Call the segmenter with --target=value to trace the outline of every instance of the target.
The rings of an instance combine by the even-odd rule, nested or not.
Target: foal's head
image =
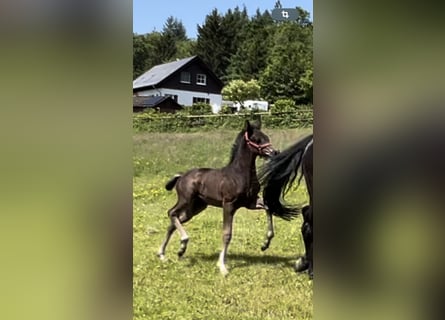
[[[278,153],[272,146],[269,138],[266,134],[261,131],[261,123],[250,123],[247,119],[244,128],[244,135],[243,137],[249,148],[252,152],[261,157],[268,158]]]

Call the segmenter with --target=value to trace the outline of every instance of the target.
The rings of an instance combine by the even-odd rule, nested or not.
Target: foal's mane
[[[234,161],[235,157],[238,152],[240,146],[244,139],[244,135],[246,131],[246,130],[244,127],[243,130],[241,130],[237,136],[233,145],[232,144],[230,159],[229,164],[230,164]],[[259,128],[258,124],[254,122],[250,122],[250,125],[253,130],[258,130]]]
[[[237,153],[239,149],[239,147],[242,142],[242,140],[244,136],[245,130],[243,129],[237,136],[234,143],[233,144],[231,150],[231,152],[229,164],[231,164],[234,160]]]

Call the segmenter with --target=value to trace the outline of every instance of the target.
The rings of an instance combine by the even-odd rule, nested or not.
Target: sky
[[[222,14],[226,13],[228,9],[233,9],[237,6],[241,9],[245,6],[249,16],[253,16],[258,7],[262,13],[267,9],[270,13],[275,5],[276,0],[239,0],[221,0],[217,1],[207,0],[196,0],[192,1],[182,0],[166,0],[162,1],[146,0],[133,0],[133,32],[140,34],[150,33],[155,30],[161,31],[168,17],[172,16],[182,21],[189,38],[196,38],[197,26],[203,24],[207,15],[215,8]],[[281,4],[283,8],[294,8],[298,6],[309,12],[311,20],[313,19],[313,0],[280,0]]]

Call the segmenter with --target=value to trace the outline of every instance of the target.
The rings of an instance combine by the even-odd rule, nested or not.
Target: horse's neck
[[[256,159],[256,155],[251,152],[248,148],[247,146],[241,146],[232,162],[229,166],[233,169],[242,173],[245,174],[247,173],[251,178],[257,178],[256,173],[256,168],[255,163]]]

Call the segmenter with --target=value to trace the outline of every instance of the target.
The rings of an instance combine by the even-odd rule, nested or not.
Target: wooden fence
[[[219,128],[232,129],[239,129],[243,124],[246,119],[253,120],[261,120],[263,128],[292,128],[311,127],[313,124],[313,109],[301,109],[295,112],[284,112],[280,113],[260,112],[233,114],[197,115],[187,115],[179,113],[169,115],[152,113],[143,113],[134,115],[133,120],[133,127],[136,132],[146,131],[147,132],[189,132],[210,130]]]

